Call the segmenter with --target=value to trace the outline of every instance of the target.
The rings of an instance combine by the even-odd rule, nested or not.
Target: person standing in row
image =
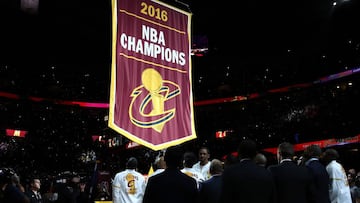
[[[40,179],[36,178],[32,178],[30,184],[30,189],[24,193],[29,197],[30,201],[30,203],[42,203],[42,197],[40,193],[41,182]]]
[[[354,168],[350,168],[348,171],[347,176],[349,184],[351,196],[352,198],[352,203],[360,203],[360,191],[359,182],[356,171]]]
[[[159,173],[163,172],[165,170],[166,166],[166,164],[164,160],[164,156],[162,155],[158,157],[156,157],[156,158],[153,165],[155,169],[155,171],[147,177],[150,178],[152,176],[157,175]]]
[[[140,203],[143,201],[143,197],[146,185],[145,178],[142,174],[136,171],[137,166],[138,162],[135,157],[132,157],[127,161],[125,170],[116,174],[113,183],[113,203]]]
[[[313,180],[316,192],[316,203],[330,203],[329,192],[329,186],[330,182],[329,180],[329,176],[324,165],[319,160],[322,153],[322,152],[321,148],[317,145],[311,145],[304,149],[303,160],[305,165],[309,170]]]
[[[238,202],[255,203],[271,203],[276,202],[275,191],[275,183],[271,173],[264,167],[257,165],[253,160],[257,153],[257,145],[253,140],[247,139],[242,141],[239,145],[238,150],[238,155],[241,163],[236,163],[227,167],[224,171],[222,175],[222,185],[221,190],[220,203]]]
[[[337,161],[339,157],[339,156],[338,152],[334,149],[327,149],[323,154],[323,160],[325,161],[326,165],[326,171],[328,172],[330,180],[330,189],[329,187],[330,199],[331,203],[352,203],[351,194],[349,185],[346,173],[342,165],[338,162]]]
[[[164,171],[154,176],[151,176],[148,180],[143,200],[143,203],[195,203],[197,200],[197,194],[198,192],[196,180],[181,172],[180,168],[182,164],[183,156],[183,150],[178,146],[172,146],[167,149],[165,153],[164,158],[167,167]]]
[[[287,142],[282,142],[278,147],[277,153],[278,165],[272,165],[267,168],[272,174],[275,180],[276,189],[277,193],[277,197],[278,203],[311,203],[315,202],[315,189],[310,172],[308,170],[305,166],[298,166],[292,159],[294,155],[294,150],[293,145]]]
[[[221,177],[223,170],[223,164],[220,160],[216,159],[211,160],[210,169],[211,178],[201,183],[200,182],[199,199],[199,203],[218,203],[220,197],[221,191],[222,178]]]
[[[211,176],[209,171],[210,167],[210,150],[206,147],[201,147],[199,150],[198,155],[199,161],[192,166],[193,169],[197,171],[203,175],[204,179],[205,180],[209,179]]]
[[[183,156],[183,167],[185,168],[181,169],[181,173],[182,172],[189,176],[193,178],[197,181],[198,187],[199,188],[201,182],[205,181],[204,180],[203,174],[199,172],[193,168],[192,167],[196,162],[196,155],[192,152],[188,151],[190,152],[185,152]]]

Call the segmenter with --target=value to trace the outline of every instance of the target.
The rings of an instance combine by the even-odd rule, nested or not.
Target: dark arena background
[[[360,5],[358,0],[340,1],[242,1],[240,5],[230,2],[222,4],[218,1],[174,1],[164,1],[174,6],[192,12],[192,79],[197,139],[182,144],[186,149],[196,152],[200,146],[209,146],[212,158],[221,158],[235,151],[240,140],[250,137],[257,142],[260,150],[276,147],[282,140],[297,144],[332,139],[337,140],[331,147],[338,149],[343,167],[360,169],[359,141],[360,129],[359,108],[360,60]],[[56,179],[68,172],[80,174],[83,179],[93,182],[96,171],[110,171],[110,176],[123,169],[128,156],[137,156],[140,162],[139,169],[145,175],[159,152],[140,146],[135,146],[129,140],[107,127],[111,61],[111,2],[106,0],[40,0],[37,8],[27,9],[22,8],[22,1],[5,0],[0,3],[0,167],[13,167],[26,180],[28,174],[36,173],[45,179]],[[264,151],[270,163],[275,162],[277,155]],[[299,157],[303,151],[298,151]],[[352,137],[354,141],[348,142]]]

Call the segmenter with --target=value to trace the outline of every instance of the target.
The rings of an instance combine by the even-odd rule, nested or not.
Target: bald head
[[[216,159],[213,159],[211,162],[209,171],[211,175],[221,174],[223,171],[223,164],[220,160]]]
[[[267,163],[267,159],[265,155],[261,153],[257,153],[254,159],[254,161],[257,165],[265,167]]]

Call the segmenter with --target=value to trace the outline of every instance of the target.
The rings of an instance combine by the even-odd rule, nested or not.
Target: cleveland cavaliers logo
[[[143,71],[141,76],[142,84],[134,89],[131,95],[132,99],[129,109],[129,116],[132,123],[137,126],[143,128],[151,128],[160,133],[166,123],[172,119],[175,115],[176,108],[166,108],[166,103],[171,101],[171,99],[180,94],[180,89],[178,85],[172,81],[164,80],[158,71],[152,68],[148,68]]]
[[[135,177],[131,174],[130,173],[126,175],[126,179],[127,183],[128,191],[129,194],[135,194],[136,192],[135,181]]]

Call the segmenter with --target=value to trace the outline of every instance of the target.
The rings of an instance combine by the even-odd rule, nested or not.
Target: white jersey
[[[160,173],[164,171],[166,169],[159,168],[161,169],[156,169],[153,173],[148,176],[148,178],[149,178]]]
[[[134,169],[127,169],[123,171],[116,174],[112,185],[113,191],[113,203],[142,203],[142,201],[145,190],[146,185],[145,178],[142,174],[138,172]]]
[[[211,176],[210,172],[209,169],[210,171],[210,166],[211,162],[209,160],[208,163],[203,166],[200,165],[200,162],[198,162],[195,164],[194,164],[192,168],[197,171],[201,173],[203,175],[204,179],[204,180],[208,180]]]
[[[165,169],[160,168],[162,169],[157,169],[152,173],[149,175],[148,176],[146,179],[146,185],[148,182],[149,178],[160,173],[164,171]]]
[[[351,195],[347,177],[346,173],[344,169],[341,164],[340,164],[334,160],[333,159],[326,167],[326,169],[329,175],[330,181],[330,192],[329,190],[331,203],[352,203]]]
[[[181,169],[181,173],[182,172],[187,175],[193,178],[197,181],[198,189],[199,187],[201,182],[203,182],[205,180],[202,174],[194,169],[195,168],[188,168],[184,167],[186,168]]]

